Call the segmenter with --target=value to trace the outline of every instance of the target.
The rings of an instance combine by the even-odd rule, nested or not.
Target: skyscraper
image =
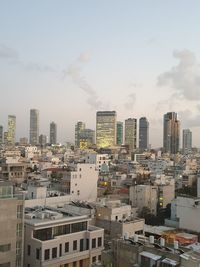
[[[118,121],[117,124],[117,140],[116,141],[117,145],[122,145],[123,143],[123,122]]]
[[[39,142],[39,111],[35,109],[31,109],[30,112],[30,144],[33,145],[37,145]]]
[[[3,126],[0,125],[0,146],[3,142],[3,133],[4,135],[3,130]]]
[[[96,144],[98,148],[101,148],[112,147],[116,145],[116,121],[117,116],[116,111],[98,111],[96,115]]]
[[[139,120],[139,149],[143,151],[148,149],[149,147],[149,123],[146,117],[141,117]]]
[[[50,144],[56,144],[57,142],[57,124],[55,122],[51,122],[50,125]]]
[[[95,144],[95,131],[91,129],[84,129],[80,131],[79,136],[79,148],[84,149],[86,149],[90,147]]]
[[[135,148],[136,150],[137,144],[137,119],[133,118],[127,118],[129,119],[125,120],[125,145],[128,145],[129,147],[129,152],[133,152],[134,150]]]
[[[14,145],[15,143],[16,126],[16,116],[13,115],[9,115],[8,118],[8,134],[7,139],[8,145]]]
[[[192,131],[191,133],[190,129],[183,129],[183,141],[182,139],[183,143],[182,145],[183,151],[183,153],[186,153],[191,151],[192,147]]]
[[[85,129],[85,123],[80,121],[78,121],[75,126],[75,147],[78,148],[80,147],[80,132]]]
[[[180,123],[177,118],[177,113],[173,112],[169,112],[164,115],[163,132],[163,144],[164,152],[174,154],[178,153],[179,149],[180,130]]]

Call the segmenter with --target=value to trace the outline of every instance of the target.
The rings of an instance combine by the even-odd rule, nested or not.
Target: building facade
[[[50,125],[50,144],[57,144],[57,124],[55,122],[51,122]]]
[[[16,127],[16,116],[12,115],[9,115],[8,118],[8,134],[7,139],[8,145],[14,145],[15,143]]]
[[[25,241],[24,266],[33,267],[39,267],[43,266],[54,267],[90,267],[95,262],[101,260],[101,251],[103,250],[104,236],[104,230],[94,226],[89,225],[90,218],[86,215],[78,215],[68,211],[66,207],[60,208],[49,208],[41,207],[39,210],[38,208],[26,213],[25,220]]]
[[[39,111],[36,109],[31,109],[30,112],[30,140],[29,140],[31,145],[38,145],[39,141]]]
[[[81,131],[85,129],[85,123],[80,121],[79,120],[75,126],[75,147],[78,148],[80,147],[80,135]]]
[[[114,147],[116,144],[117,124],[116,121],[117,115],[116,111],[98,111],[96,115],[96,142],[97,148],[105,148]]]
[[[0,125],[0,145],[3,144],[4,140],[3,135],[4,135],[3,130],[3,126]]]
[[[19,267],[23,267],[23,222],[24,204],[23,195],[18,195],[14,194],[13,187],[11,183],[7,182],[0,182],[0,241],[0,266]]]
[[[183,153],[191,152],[192,146],[192,131],[191,133],[190,129],[183,129],[183,134],[182,139],[183,145],[182,143]]]
[[[139,121],[139,148],[141,151],[148,150],[149,148],[149,123],[146,117],[141,117]]]
[[[163,144],[164,152],[172,154],[177,154],[179,150],[180,131],[180,123],[177,118],[177,113],[173,112],[169,112],[164,115],[163,132]]]
[[[116,144],[118,145],[122,145],[123,143],[123,122],[118,121],[117,124],[117,137]]]
[[[127,118],[129,119],[125,120],[125,145],[128,145],[129,147],[129,152],[133,152],[136,149],[137,145],[137,119],[133,118]]]

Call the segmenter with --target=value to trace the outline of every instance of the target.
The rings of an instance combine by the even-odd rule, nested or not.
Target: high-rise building
[[[182,139],[183,143],[182,147],[183,149],[183,153],[186,153],[191,151],[192,147],[192,131],[191,133],[190,129],[183,129],[183,141]]]
[[[3,126],[0,125],[0,145],[3,144],[4,139],[3,141],[4,138],[3,137],[4,134],[3,131]]]
[[[129,119],[125,120],[125,145],[128,145],[129,147],[129,151],[130,153],[134,151],[136,149],[137,145],[137,119],[133,118],[127,118]]]
[[[31,145],[37,145],[39,142],[39,111],[36,109],[31,109],[30,112],[30,140],[29,140]]]
[[[51,122],[50,125],[50,144],[56,144],[57,142],[57,124],[55,122]]]
[[[85,123],[80,121],[79,120],[75,126],[75,147],[78,148],[80,147],[80,132],[85,129]]]
[[[116,137],[117,129],[116,122],[117,116],[116,111],[98,111],[96,115],[96,144],[98,148],[101,148],[112,147],[116,145]]]
[[[141,117],[139,120],[139,149],[143,151],[149,149],[149,123],[146,117]]]
[[[8,132],[4,132],[4,139],[3,137],[4,141],[4,144],[7,145],[8,145]]]
[[[7,181],[8,182],[0,182],[0,224],[0,266],[21,267],[23,266],[23,242],[24,244],[23,238],[24,224],[23,226],[24,220],[24,199],[22,194],[15,194],[13,188],[12,183]]]
[[[47,143],[47,136],[42,134],[39,136],[39,143],[41,147],[44,147]]]
[[[7,137],[8,145],[14,145],[15,143],[16,126],[16,116],[12,115],[9,115],[8,118],[8,135]]]
[[[123,122],[118,121],[117,124],[117,140],[116,141],[117,145],[122,145],[123,143]]]
[[[81,130],[79,134],[79,148],[83,149],[87,149],[88,148],[95,144],[95,131],[91,129],[83,129],[85,130]]]
[[[164,152],[174,154],[178,153],[179,149],[180,130],[180,123],[177,118],[177,113],[173,112],[169,112],[164,115],[163,132],[163,144]]]

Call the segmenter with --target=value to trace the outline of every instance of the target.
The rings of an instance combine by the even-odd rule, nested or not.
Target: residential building
[[[183,129],[183,135],[182,139],[183,145],[182,143],[183,153],[186,153],[191,152],[192,148],[192,131],[191,133],[190,129]]]
[[[172,154],[177,154],[179,150],[180,129],[180,123],[177,118],[177,113],[173,112],[169,112],[164,115],[163,132],[163,144],[164,152]]]
[[[7,139],[8,145],[15,145],[15,141],[16,129],[16,116],[12,115],[9,115],[8,118],[8,130]]]
[[[137,207],[138,209],[139,214],[145,206],[146,207],[150,210],[151,213],[156,215],[157,211],[158,195],[158,193],[157,186],[147,185],[134,185],[136,186],[131,186],[129,189],[129,195],[130,203],[133,207]]]
[[[129,151],[130,153],[134,151],[136,149],[137,145],[137,119],[133,118],[127,118],[129,119],[125,120],[125,145],[128,145],[129,147]]]
[[[80,147],[80,132],[85,129],[85,123],[80,121],[78,121],[75,126],[75,147],[78,148]]]
[[[94,153],[90,153],[85,156],[85,162],[90,164],[94,164],[96,165],[96,169],[100,172],[106,169],[107,170],[109,170],[109,167],[111,160],[108,154],[100,154]]]
[[[116,144],[118,145],[122,145],[123,143],[123,122],[118,121],[117,124],[117,137]]]
[[[50,125],[50,144],[52,145],[53,144],[57,144],[57,124],[55,122],[51,122]]]
[[[139,120],[139,148],[141,151],[148,150],[149,148],[149,123],[146,117],[141,117]]]
[[[39,111],[36,109],[31,109],[30,112],[30,139],[29,141],[31,145],[38,145],[39,143]]]
[[[8,182],[0,182],[0,266],[19,267],[23,267],[23,232],[24,226],[23,222],[24,206],[24,200],[22,194],[15,194],[13,188],[12,184]]]
[[[25,217],[25,241],[24,266],[29,266],[40,267],[44,266],[53,267],[90,267],[92,263],[101,260],[101,253],[103,249],[104,239],[104,230],[100,228],[90,225],[89,223],[91,219],[86,215],[80,215],[73,213],[64,207],[62,208],[37,207],[34,209],[27,209]]]
[[[96,115],[96,142],[97,148],[107,148],[114,147],[116,144],[117,124],[116,121],[117,115],[116,111],[98,111]]]

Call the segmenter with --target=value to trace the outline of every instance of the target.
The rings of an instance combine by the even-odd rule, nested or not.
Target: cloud
[[[136,94],[134,93],[132,93],[128,95],[128,100],[124,105],[127,110],[133,110],[134,105],[136,101]]]
[[[73,82],[87,95],[87,102],[92,109],[99,109],[103,106],[101,101],[100,101],[96,91],[93,89],[82,74],[82,67],[80,63],[80,62],[83,63],[88,62],[89,58],[89,54],[83,53],[82,53],[78,59],[78,63],[77,61],[70,65],[67,71],[68,72],[63,72],[67,75],[70,76]]]
[[[88,52],[85,52],[81,53],[78,59],[79,61],[83,63],[88,62],[89,62],[91,58],[91,54]]]
[[[16,51],[13,49],[4,45],[5,44],[0,44],[0,59],[13,59],[11,60],[15,59],[14,60],[18,59],[18,55],[17,51]]]
[[[178,114],[179,118],[181,122],[181,124],[184,128],[193,127],[200,127],[200,113],[194,115],[190,110],[186,109],[186,110],[179,111]]]
[[[19,55],[17,51],[3,44],[0,44],[0,60],[7,60],[8,64],[15,65],[27,71],[31,71],[46,72],[52,72],[56,70],[54,68],[50,66],[44,65],[34,62],[26,62],[20,59]]]
[[[195,56],[191,51],[187,50],[183,50],[181,51],[174,51],[173,54],[174,58],[175,58],[180,61],[179,62],[176,66],[172,67],[171,70],[165,72],[160,75],[159,74],[157,85],[160,86],[168,86],[170,87],[179,94],[185,98],[185,99],[194,101],[195,100],[200,100],[200,66]]]

